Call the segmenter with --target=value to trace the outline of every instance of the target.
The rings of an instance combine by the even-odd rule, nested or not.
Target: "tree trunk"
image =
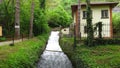
[[[81,35],[80,28],[80,16],[81,6],[80,2],[82,1],[78,0],[78,35],[77,33],[78,36],[77,37],[81,39]]]
[[[20,37],[20,1],[18,0],[16,0],[15,13],[15,36],[18,40]]]
[[[30,38],[34,37],[33,36],[33,26],[34,14],[34,1],[32,0],[31,9],[31,15],[30,24],[29,37]]]

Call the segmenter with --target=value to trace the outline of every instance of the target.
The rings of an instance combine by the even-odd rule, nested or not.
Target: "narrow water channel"
[[[59,31],[52,31],[48,41],[48,43],[45,50],[41,56],[41,60],[40,58],[38,65],[37,64],[37,68],[72,68],[72,65],[70,61],[66,55],[65,53],[64,55],[64,53],[60,47],[59,42]]]

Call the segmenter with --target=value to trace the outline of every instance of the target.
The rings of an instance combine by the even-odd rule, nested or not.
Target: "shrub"
[[[111,39],[106,39],[100,38],[102,39],[96,38],[98,39],[94,39],[94,46],[97,45],[109,45],[107,44],[112,45],[118,45],[116,44],[120,45],[120,39],[115,38]],[[87,45],[87,40],[84,40],[84,44]]]

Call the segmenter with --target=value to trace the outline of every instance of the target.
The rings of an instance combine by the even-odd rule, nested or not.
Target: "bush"
[[[112,45],[120,45],[120,39],[115,38],[111,39],[106,39],[100,38],[102,39],[94,39],[94,46],[99,45],[109,45],[107,44]],[[87,45],[87,40],[86,41],[85,39],[84,44]]]
[[[113,39],[96,39],[96,42],[95,42],[96,44],[100,44],[101,45],[104,44],[104,45],[110,44],[110,45],[113,45],[113,44],[120,44],[120,39],[114,39],[114,38]],[[96,42],[97,42],[97,43]]]

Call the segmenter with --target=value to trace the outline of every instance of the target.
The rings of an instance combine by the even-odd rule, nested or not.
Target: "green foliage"
[[[14,34],[14,25],[15,9],[15,0],[3,0],[3,1],[0,5],[0,25],[2,25],[3,29],[3,35],[6,36],[10,36]],[[47,22],[45,18],[46,18],[46,14],[42,14],[46,11],[43,9],[45,6],[45,0],[34,0],[35,5],[35,9],[34,13],[36,17],[34,17],[34,20],[35,24],[34,22],[35,27],[39,29],[38,31],[40,32],[37,32],[36,32],[35,35],[37,34],[37,35],[39,34],[45,33],[49,31],[48,28],[49,30],[47,23],[45,22]],[[27,35],[29,32],[30,14],[31,15],[30,11],[31,9],[31,1],[33,0],[21,0],[20,3],[20,30],[21,34]],[[44,24],[39,24],[41,23],[46,23]],[[37,30],[34,30],[34,33],[35,31]],[[40,31],[41,29],[43,31]],[[41,14],[43,15],[38,15]],[[41,18],[43,17],[44,19]],[[38,22],[37,24],[35,23]]]
[[[78,46],[77,46],[75,50],[72,50],[73,46],[73,38],[62,38],[60,39],[61,43],[60,44],[63,50],[67,55],[72,62],[74,68],[119,68],[120,66],[120,62],[119,64],[120,60],[120,53],[119,55],[120,49],[119,51],[120,47],[119,45],[107,45],[105,46],[101,45],[92,47],[88,47],[84,45]]]
[[[85,63],[84,63],[82,59],[75,53],[76,51],[77,48],[78,50],[77,46],[75,50],[73,47],[74,45],[74,41],[73,43],[74,39],[72,38],[61,38],[60,40],[60,44],[63,50],[67,55],[71,61],[73,66],[73,68],[87,68],[89,66]]]
[[[92,13],[90,5],[90,0],[86,0],[87,6],[87,45],[89,46],[93,46],[93,38],[94,40],[93,32],[92,19],[92,14],[91,16]]]
[[[14,9],[13,11],[14,7],[14,0],[3,0],[1,4],[0,5],[0,25],[2,25],[3,29],[3,35],[5,36],[9,34],[9,35],[13,34],[14,18],[13,13],[14,15]]]
[[[35,16],[33,27],[33,31],[35,36],[40,34],[47,33],[50,31],[49,27],[48,26],[45,14],[43,11],[44,10],[37,10],[36,12],[35,10],[35,14],[34,18]]]
[[[50,27],[57,27],[61,26],[64,27],[68,27],[71,22],[71,16],[64,10],[62,6],[60,6],[56,8],[52,11],[49,11],[47,17],[48,15],[48,22]]]
[[[61,0],[47,0],[46,3],[46,10],[47,8],[46,13],[48,18],[47,18],[49,26],[52,27],[57,27],[61,26],[64,27],[68,27],[72,21],[71,12],[70,14],[71,10],[71,6],[70,2],[72,1],[69,0],[65,1]]]
[[[94,41],[94,45],[119,45],[120,43],[120,39],[114,38],[116,39],[112,38],[114,39],[95,39]]]
[[[29,33],[28,30],[29,32],[29,28],[30,16],[30,12],[31,2],[29,1],[30,2],[22,0],[21,2],[20,9],[21,13],[20,11],[20,25],[21,29],[20,29],[22,34],[28,34]]]
[[[66,10],[69,15],[71,15],[72,14],[71,9],[71,5],[78,3],[78,0],[62,0],[61,4],[65,10]]]
[[[36,36],[40,34],[47,33],[49,32],[49,29],[46,18],[45,9],[44,10],[45,6],[45,0],[36,0],[34,1],[36,5],[35,6],[34,15],[33,30],[34,35]],[[30,15],[31,15],[30,12],[31,5],[31,1],[27,2],[29,1],[23,1],[23,3],[21,7],[21,12],[22,10],[21,15],[21,33],[28,34],[29,32],[28,33],[29,29]]]
[[[112,17],[113,21],[112,19],[113,23],[112,21],[113,25],[113,30],[115,34],[120,33],[120,13],[113,13],[113,19]]]
[[[42,35],[41,35],[36,38],[30,39],[31,40],[26,40],[26,41],[15,44],[16,45],[12,47],[8,46],[1,46],[0,49],[0,57],[4,57],[1,59],[0,60],[0,68],[34,68],[36,67],[36,63],[39,59],[39,57],[42,53],[45,47],[46,40],[48,39],[48,35],[46,34]]]
[[[43,13],[47,13],[43,15],[46,15],[47,14],[46,18],[47,17],[48,17],[47,21],[50,22],[52,22],[50,23],[55,25],[53,26],[57,26],[62,24],[63,27],[67,27],[71,22],[72,18],[71,20],[72,16],[71,18],[71,5],[77,3],[78,0],[34,0],[35,2],[35,9],[38,9],[39,10],[35,10],[35,12],[40,11],[41,11],[41,9],[45,12]],[[14,21],[15,17],[14,19],[15,14],[14,16],[15,12],[15,0],[2,0],[2,3],[0,5],[0,25],[4,26],[3,27],[3,34],[4,36],[13,35],[14,31]],[[31,1],[33,0],[21,0],[20,3],[20,25],[21,29],[20,29],[22,34],[28,34],[29,32],[28,33],[29,27],[30,17]],[[81,0],[81,2],[85,2],[85,0]],[[99,1],[97,0],[90,0],[93,1]],[[116,31],[119,31],[119,29],[116,29]],[[47,29],[48,27],[45,28],[44,26],[44,29]],[[103,0],[106,1],[110,1],[108,0]],[[39,19],[38,17],[36,20]],[[109,0],[112,1],[114,0]],[[62,7],[57,7],[60,6]],[[42,8],[40,9],[37,8]],[[43,25],[46,26],[48,25]],[[44,10],[42,9],[46,9]],[[35,14],[37,14],[36,12]],[[42,16],[41,14],[40,16]],[[53,20],[50,20],[51,19]],[[66,25],[63,25],[64,24]]]
[[[45,9],[46,0],[39,0],[40,2],[40,7],[41,9]]]

